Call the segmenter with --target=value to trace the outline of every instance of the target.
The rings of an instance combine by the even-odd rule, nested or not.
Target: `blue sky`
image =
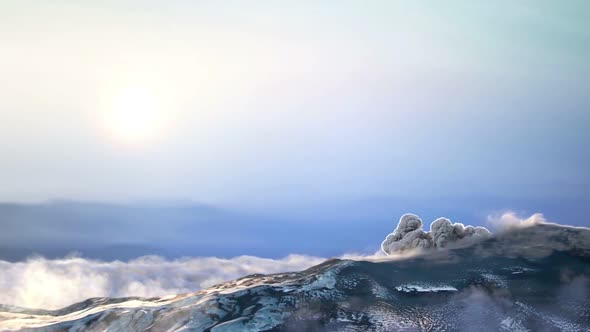
[[[383,229],[390,230],[401,213],[412,211],[428,219],[443,215],[465,223],[484,224],[487,215],[512,209],[523,214],[543,212],[553,221],[586,226],[590,194],[590,32],[590,6],[584,1],[411,2],[379,1],[364,3],[351,1],[241,2],[203,2],[105,1],[99,4],[80,1],[4,1],[0,6],[0,170],[0,201],[26,203],[33,210],[54,199],[134,205],[138,202],[193,202],[228,211],[228,228],[245,220],[272,236],[288,227],[298,234],[334,234],[328,249],[301,242],[301,251],[326,255],[334,251],[364,250]],[[297,242],[277,241],[286,247],[255,251],[260,255],[297,250]],[[368,241],[347,240],[356,227],[366,229]],[[6,225],[14,221],[4,214],[0,222]],[[253,252],[257,244],[241,246]],[[24,226],[13,231],[26,234]],[[245,237],[258,238],[244,230]]]

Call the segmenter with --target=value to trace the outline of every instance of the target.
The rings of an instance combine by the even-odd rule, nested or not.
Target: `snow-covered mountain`
[[[410,258],[376,261],[330,260],[304,271],[269,275],[253,275],[218,285],[196,293],[146,299],[136,298],[111,299],[105,298],[92,299],[55,311],[26,309],[0,305],[0,330],[55,331],[360,331],[590,331],[590,230],[550,224],[538,224],[524,228],[516,228],[467,247],[426,252]]]

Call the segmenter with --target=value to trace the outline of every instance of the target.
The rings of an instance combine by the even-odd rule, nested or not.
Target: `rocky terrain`
[[[402,259],[391,258],[370,261],[333,259],[304,271],[269,275],[253,275],[212,287],[195,293],[155,298],[92,299],[55,311],[28,309],[0,305],[0,331],[305,331],[586,331],[590,330],[590,230],[543,223],[509,230],[464,247],[427,251]]]

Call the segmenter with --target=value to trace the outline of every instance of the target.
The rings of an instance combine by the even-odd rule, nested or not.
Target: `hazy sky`
[[[393,197],[428,199],[463,197],[590,201],[590,4],[586,1],[291,1],[18,1],[0,3],[0,201],[38,201],[57,198],[103,201],[181,199],[247,208]]]

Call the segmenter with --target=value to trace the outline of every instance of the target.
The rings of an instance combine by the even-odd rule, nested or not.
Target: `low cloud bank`
[[[290,271],[299,271],[323,262],[325,258],[297,255],[290,255],[281,259],[270,259],[248,256],[243,256],[227,259],[210,257],[169,260],[160,257],[148,256],[125,262],[118,261],[106,262],[75,257],[56,260],[50,260],[43,258],[31,258],[26,261],[15,263],[0,261],[0,303],[31,308],[56,309],[93,297],[125,297],[129,296],[148,297],[193,292],[221,282],[256,273],[274,273]]]
[[[388,235],[382,243],[381,247],[383,252],[388,255],[398,254],[417,249],[443,248],[448,247],[468,244],[491,236],[491,232],[486,228],[479,226],[466,226],[460,223],[452,223],[448,218],[437,218],[430,226],[430,231],[423,231],[423,222],[417,215],[411,214],[404,214],[401,218],[394,232]]]

